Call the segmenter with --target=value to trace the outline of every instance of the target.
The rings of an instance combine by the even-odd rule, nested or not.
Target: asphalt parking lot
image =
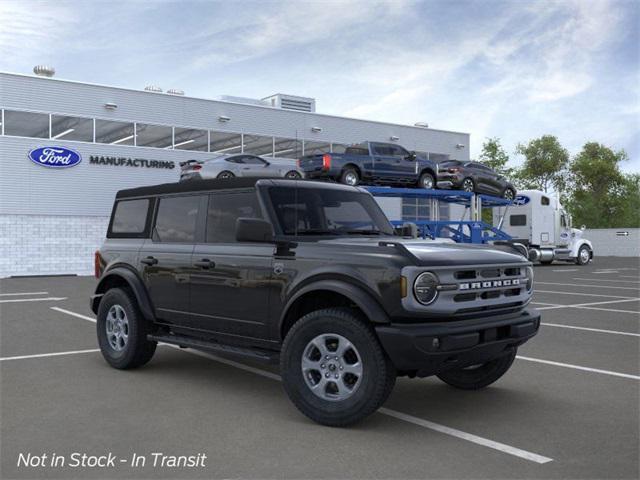
[[[161,346],[148,366],[134,371],[117,371],[108,367],[96,349],[95,326],[87,302],[96,281],[89,277],[16,278],[0,280],[1,478],[534,478],[639,478],[640,294],[640,258],[598,258],[587,267],[565,264],[536,267],[534,306],[543,312],[543,326],[539,335],[519,350],[519,358],[505,378],[483,391],[463,393],[433,378],[418,380],[400,378],[385,408],[354,428],[336,429],[316,425],[298,412],[285,395],[273,368]],[[68,456],[74,452],[105,456],[109,452],[126,461],[111,467],[17,467],[20,454]],[[171,455],[206,455],[205,467],[154,467],[150,460],[153,452]],[[148,458],[144,467],[131,465],[130,460],[133,454]]]

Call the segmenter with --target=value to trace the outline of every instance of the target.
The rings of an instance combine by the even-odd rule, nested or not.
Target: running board
[[[146,339],[153,341],[176,345],[182,348],[190,348],[215,353],[239,356],[264,363],[275,364],[279,363],[279,353],[262,349],[234,346],[222,344],[217,342],[201,340],[185,336],[173,335],[153,335],[149,334]]]

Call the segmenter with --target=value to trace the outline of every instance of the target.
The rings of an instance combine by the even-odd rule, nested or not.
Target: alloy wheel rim
[[[116,351],[121,351],[126,348],[128,341],[129,327],[127,315],[123,307],[117,304],[111,307],[108,311],[105,324],[105,328],[108,342],[112,349]]]
[[[585,263],[588,261],[589,257],[589,253],[587,249],[583,248],[580,252],[580,256],[583,263]]]
[[[345,181],[347,185],[353,186],[357,184],[357,177],[354,173],[350,172],[345,175]]]
[[[512,191],[509,189],[508,188],[505,192],[504,198],[508,200],[513,200],[513,191]]]
[[[350,398],[358,389],[362,383],[363,373],[363,365],[362,358],[356,348],[346,337],[337,334],[329,333],[319,335],[312,339],[305,348],[302,355],[301,366],[303,377],[308,388],[319,398],[330,401],[341,401]]]
[[[287,174],[287,178],[292,179],[296,179],[300,177],[300,175],[298,173],[294,172],[290,172]]]
[[[473,191],[473,183],[472,181],[467,179],[463,183],[463,190],[469,192]]]
[[[433,187],[433,179],[430,177],[425,177],[423,180],[422,184],[423,188],[428,189],[432,189]]]

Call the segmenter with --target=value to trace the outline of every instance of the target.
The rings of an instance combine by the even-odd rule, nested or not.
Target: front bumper
[[[540,314],[534,309],[528,309],[518,313],[478,319],[448,322],[412,324],[389,324],[376,327],[376,332],[381,343],[397,370],[404,372],[415,372],[418,377],[433,375],[451,369],[483,363],[507,353],[536,335],[540,325]]]

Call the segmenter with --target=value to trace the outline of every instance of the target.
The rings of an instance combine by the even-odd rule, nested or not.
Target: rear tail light
[[[300,168],[301,166],[301,159],[297,159],[296,162],[297,167]]]
[[[102,274],[103,264],[103,260],[101,256],[99,251],[97,250],[94,255],[94,274],[95,278],[99,278]]]
[[[322,166],[323,170],[329,170],[331,167],[331,162],[332,158],[330,154],[324,154],[322,158]]]
[[[202,165],[195,165],[191,167],[191,171],[192,170],[196,171],[201,169],[202,167]]]

